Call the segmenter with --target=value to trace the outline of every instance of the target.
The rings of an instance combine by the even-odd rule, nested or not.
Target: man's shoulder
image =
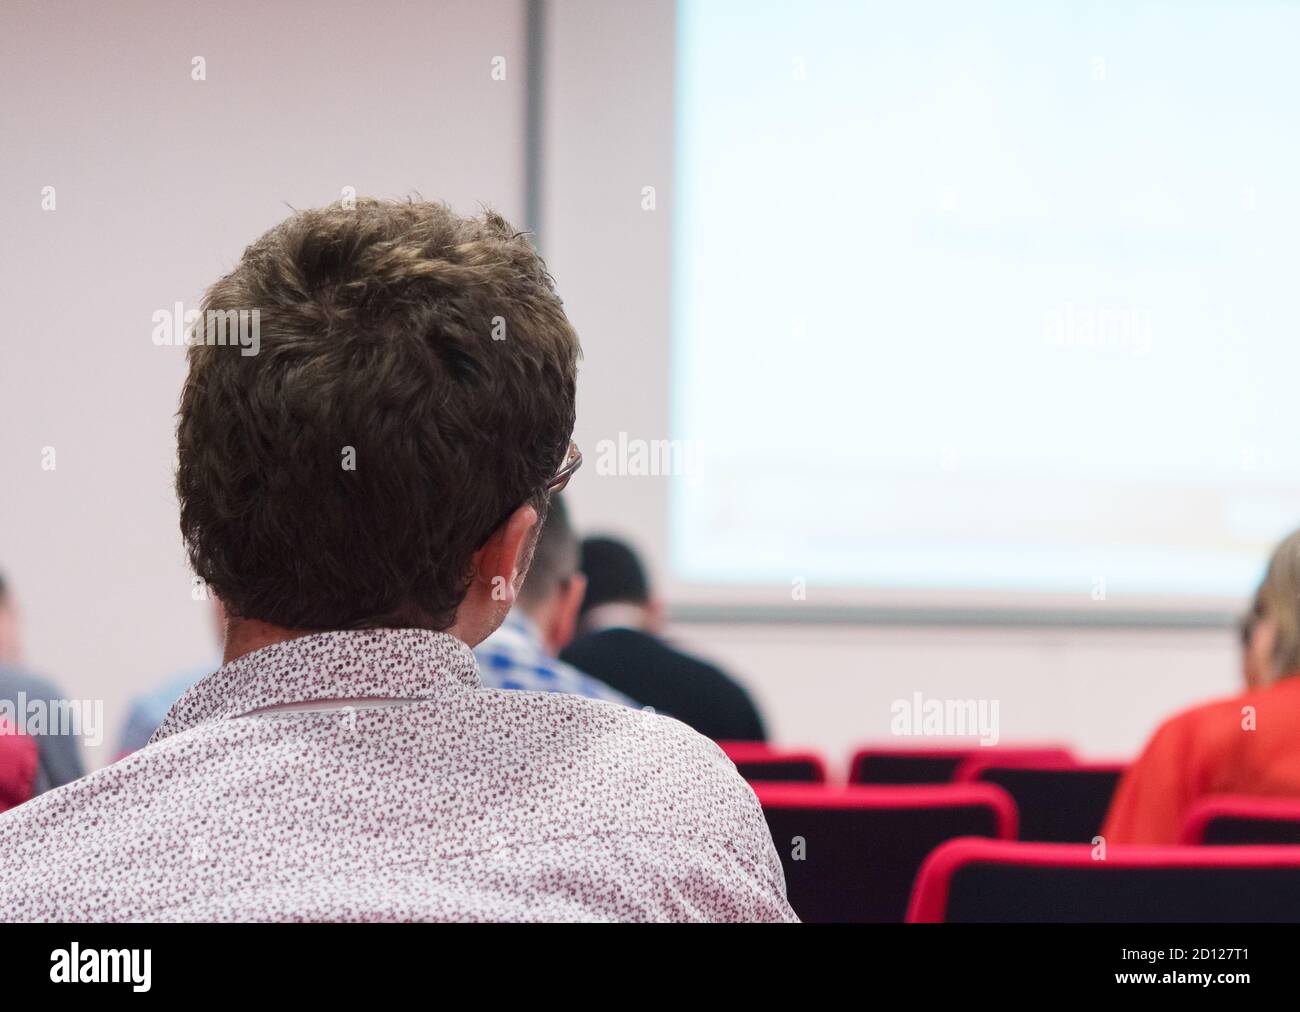
[[[543,762],[555,764],[540,771],[533,784],[545,795],[559,781],[567,817],[558,820],[566,837],[582,836],[608,851],[604,867],[636,868],[643,887],[655,895],[646,908],[653,919],[791,920],[781,868],[764,815],[753,790],[716,743],[674,718],[579,697],[553,695],[532,701],[551,718],[555,734],[548,737]],[[680,909],[663,897],[688,897]]]
[[[575,639],[565,650],[578,652],[611,649],[624,649],[659,650],[660,644],[658,638],[641,630],[623,626],[614,626],[587,633]]]
[[[663,645],[683,671],[689,671],[692,677],[709,680],[716,685],[738,690],[740,685],[718,666],[665,641]]]
[[[635,873],[660,898],[686,890],[732,902],[747,896],[756,905],[744,908],[749,919],[788,916],[772,843],[755,796],[717,745],[672,718],[587,698],[557,693],[480,689],[466,694],[375,711],[372,716],[402,729],[364,770],[355,761],[332,768],[345,789],[400,748],[421,770],[436,765],[455,789],[431,791],[429,805],[443,805],[436,819],[425,815],[408,826],[410,849],[451,848],[467,866],[498,867],[506,851],[544,862],[557,853],[570,862],[587,859],[593,879]],[[244,743],[254,740],[248,724],[219,721],[164,738],[106,768],[0,816],[0,919],[156,917],[190,901],[193,855],[210,817],[231,818],[226,799],[250,781],[228,734],[237,723]],[[237,846],[201,868],[219,875],[276,839],[269,828],[258,824],[239,836]],[[365,811],[353,811],[356,817],[314,844],[368,853],[385,842],[349,832],[350,826],[366,826]],[[297,788],[288,777],[270,782],[259,772],[257,789],[270,792],[268,807],[288,811],[285,799],[318,793],[326,784],[318,778]],[[687,915],[647,899],[646,916],[669,919]],[[297,869],[298,887],[309,891],[321,885],[311,873]],[[200,897],[200,916],[220,916],[212,896]],[[437,715],[438,734],[418,734],[428,715]],[[432,874],[425,885],[435,899],[444,885]],[[108,873],[116,877],[111,895],[103,887]],[[703,905],[708,917],[721,918],[725,912]],[[311,715],[292,718],[294,724],[319,721]],[[490,809],[488,832],[476,823]],[[238,902],[257,897],[258,885]]]
[[[40,918],[41,896],[63,882],[70,868],[87,868],[97,865],[97,830],[102,819],[87,822],[87,817],[100,806],[100,817],[114,817],[112,809],[103,805],[99,788],[114,775],[103,776],[101,771],[52,789],[0,814],[0,916],[0,920]]]
[[[659,794],[663,801],[682,794],[685,807],[704,809],[721,803],[732,812],[759,813],[754,793],[716,743],[676,719],[653,712],[571,694],[483,689],[500,713],[500,719],[514,727],[515,748],[532,762],[574,764],[599,772],[602,781],[635,789],[636,797],[647,800]]]
[[[600,650],[634,651],[659,658],[669,658],[686,662],[691,665],[721,673],[716,666],[682,649],[664,637],[641,630],[623,627],[614,627],[592,633],[576,641],[571,648],[577,651],[585,649]]]
[[[637,630],[607,630],[611,634],[625,634],[618,643],[619,648],[637,650],[659,670],[664,671],[673,677],[690,681],[695,684],[703,683],[711,690],[739,688],[738,684],[718,666],[680,647],[667,639]]]

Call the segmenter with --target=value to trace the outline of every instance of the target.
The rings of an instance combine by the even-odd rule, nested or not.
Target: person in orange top
[[[1242,627],[1244,675],[1248,690],[1238,696],[1197,706],[1170,718],[1158,729],[1135,764],[1125,773],[1113,800],[1101,834],[1108,844],[1174,844],[1180,841],[1182,826],[1194,802],[1206,796],[1221,794],[1300,798],[1300,655],[1300,533],[1290,534],[1277,548]]]

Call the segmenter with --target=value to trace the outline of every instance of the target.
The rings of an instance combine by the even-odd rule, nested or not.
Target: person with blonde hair
[[[1293,532],[1276,548],[1249,610],[1241,622],[1243,675],[1247,691],[1233,697],[1196,706],[1167,720],[1157,731],[1121,782],[1101,833],[1109,844],[1171,844],[1179,842],[1185,817],[1195,802],[1209,795],[1245,795],[1300,798],[1300,594],[1300,531]]]

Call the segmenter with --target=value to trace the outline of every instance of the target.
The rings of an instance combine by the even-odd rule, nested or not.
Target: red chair
[[[736,766],[741,775],[748,781],[825,783],[828,779],[825,765],[820,755],[809,750],[780,749],[758,742],[733,742],[723,741],[717,743]]]
[[[1109,922],[1135,923],[1264,922],[1290,923],[1300,921],[1300,847],[1114,847],[1099,861],[1090,846],[963,839],[946,842],[927,858],[917,878],[907,917],[908,922],[1024,923]]]
[[[964,760],[954,778],[954,782],[985,782],[1001,787],[1015,799],[1020,819],[1019,839],[1027,841],[1070,843],[1091,843],[1100,830],[1125,767],[1123,763],[1079,763],[1069,759],[1028,757],[1021,755],[1004,758],[980,756]]]
[[[1030,759],[1073,761],[1073,754],[1062,746],[994,746],[982,747],[976,744],[932,747],[865,746],[853,755],[850,767],[849,782],[859,784],[913,784],[950,782],[962,762],[974,757],[992,757],[1010,760],[1014,757]]]
[[[1194,805],[1184,826],[1181,843],[1191,845],[1276,844],[1300,844],[1300,799],[1226,796],[1205,798]]]
[[[984,784],[877,787],[760,783],[753,785],[766,817],[785,874],[789,901],[802,920],[812,922],[900,922],[904,917],[914,877],[926,855],[938,844],[953,837],[973,834],[1012,839],[1016,830],[1016,812],[1011,798],[998,788]]]
[[[32,798],[38,767],[37,742],[31,736],[19,734],[7,723],[0,722],[0,813]]]

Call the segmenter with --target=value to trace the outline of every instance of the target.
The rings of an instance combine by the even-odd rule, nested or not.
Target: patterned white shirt
[[[483,689],[470,647],[449,635],[412,629],[313,634],[252,652],[210,674],[180,698],[146,749],[0,815],[0,918],[27,920],[793,920],[780,865],[755,795],[716,745],[671,718],[570,694]]]

